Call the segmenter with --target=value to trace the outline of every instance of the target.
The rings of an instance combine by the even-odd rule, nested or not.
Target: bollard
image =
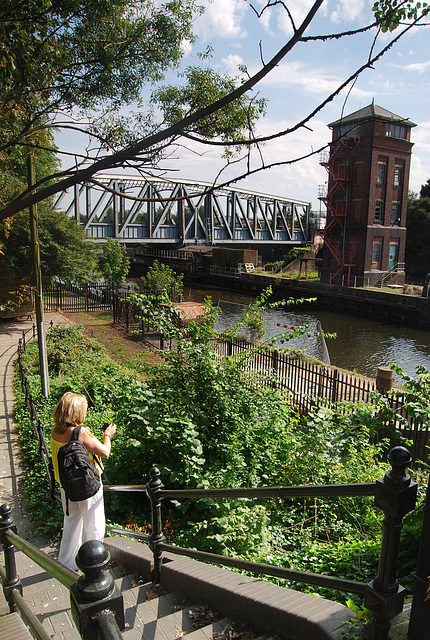
[[[378,368],[376,380],[376,387],[377,391],[383,394],[389,391],[393,388],[394,380],[394,372],[388,367],[382,366]]]
[[[7,504],[3,504],[0,508],[0,513],[1,517],[0,524],[0,536],[4,552],[6,575],[6,579],[3,583],[3,588],[5,597],[9,605],[10,613],[14,612],[16,608],[12,598],[12,590],[17,589],[22,596],[22,585],[16,569],[15,546],[6,539],[6,532],[11,531],[17,533],[11,513],[11,507]]]
[[[165,540],[162,529],[161,510],[161,497],[160,492],[164,487],[160,479],[160,473],[159,469],[154,467],[150,471],[151,479],[146,488],[146,492],[151,504],[152,524],[152,530],[149,539],[149,546],[153,554],[154,559],[153,580],[154,584],[161,584],[161,579],[162,552],[159,548],[159,544]]]
[[[110,554],[103,543],[95,540],[91,540],[84,543],[80,548],[76,557],[77,566],[84,574],[70,588],[71,611],[74,622],[83,640],[99,640],[99,624],[100,616],[116,620],[113,625],[114,631],[112,637],[121,638],[120,630],[125,630],[124,608],[123,597],[116,586],[112,576],[106,570],[110,560]]]
[[[389,452],[389,461],[392,467],[382,479],[376,481],[375,505],[381,509],[385,515],[383,523],[384,529],[377,577],[367,585],[364,604],[374,616],[370,630],[369,640],[388,640],[391,623],[391,619],[402,611],[405,594],[405,589],[397,582],[396,575],[403,516],[414,509],[417,491],[417,485],[406,472],[406,468],[411,464],[412,460],[408,450],[401,446],[396,446]]]

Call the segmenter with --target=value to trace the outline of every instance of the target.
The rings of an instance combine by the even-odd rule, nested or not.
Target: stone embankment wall
[[[317,308],[357,316],[389,323],[394,323],[426,330],[430,329],[430,298],[426,298],[393,292],[388,292],[326,284],[318,282],[301,280],[288,281],[284,279],[256,274],[244,274],[238,279],[212,276],[205,279],[205,283],[215,287],[239,291],[255,295],[268,286],[272,286],[274,294],[277,298],[289,297],[300,298],[317,298],[317,302],[312,304],[313,309]]]

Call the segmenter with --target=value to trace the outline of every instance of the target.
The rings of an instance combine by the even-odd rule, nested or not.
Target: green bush
[[[370,482],[384,475],[387,442],[374,443],[376,431],[385,426],[390,414],[383,396],[375,404],[351,405],[348,411],[319,408],[302,417],[276,390],[264,384],[257,373],[250,375],[247,364],[248,353],[219,359],[213,347],[215,311],[209,304],[207,316],[199,323],[191,323],[186,335],[172,326],[177,350],[162,352],[163,364],[142,365],[145,382],[113,363],[100,345],[82,335],[78,327],[59,327],[49,331],[47,346],[51,394],[46,400],[39,390],[37,344],[30,343],[23,357],[32,393],[49,442],[52,409],[65,390],[84,393],[89,401],[87,425],[100,437],[104,421],[115,421],[119,427],[105,471],[113,484],[145,484],[151,466],[158,466],[164,486],[173,488],[275,486]],[[364,580],[374,578],[382,530],[382,514],[376,511],[370,498],[341,498],[327,499],[275,499],[262,502],[242,499],[165,502],[163,516],[168,522],[167,537],[172,543],[298,568]],[[23,401],[19,392],[16,413],[29,472],[25,483],[45,532],[58,533],[62,513],[46,499],[47,484]],[[107,517],[115,523],[149,525],[149,506],[140,494],[106,495]],[[405,552],[400,561],[401,572],[407,576],[413,565],[419,533],[420,508],[405,521]],[[301,584],[303,591],[318,592]]]

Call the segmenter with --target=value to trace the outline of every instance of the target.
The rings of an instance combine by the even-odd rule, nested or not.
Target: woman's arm
[[[111,438],[114,434],[116,430],[116,426],[112,422],[106,429],[104,433],[104,442],[102,443],[95,437],[90,435],[84,426],[80,431],[79,440],[86,448],[90,452],[104,458],[108,458],[111,450]]]

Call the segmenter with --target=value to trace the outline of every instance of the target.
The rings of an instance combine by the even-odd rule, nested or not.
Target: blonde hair
[[[71,392],[66,392],[62,397],[56,406],[53,413],[54,429],[57,433],[63,433],[71,426],[82,424],[85,419],[88,405],[86,397],[80,394],[76,394]]]

